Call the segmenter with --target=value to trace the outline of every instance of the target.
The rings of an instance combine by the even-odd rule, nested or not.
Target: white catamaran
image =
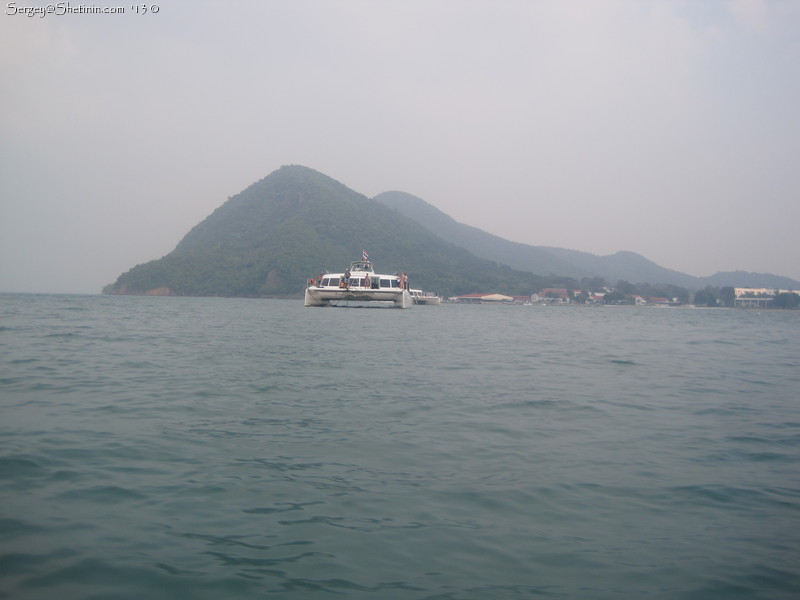
[[[309,281],[305,291],[304,306],[325,306],[333,304],[343,304],[349,302],[390,302],[399,308],[410,308],[414,303],[409,289],[407,275],[403,273],[390,275],[375,273],[374,268],[366,252],[362,252],[362,260],[352,262],[349,268],[341,273],[327,273]]]
[[[432,292],[428,292],[418,289],[409,289],[412,296],[413,303],[417,305],[432,305],[437,306],[441,304],[441,298]]]

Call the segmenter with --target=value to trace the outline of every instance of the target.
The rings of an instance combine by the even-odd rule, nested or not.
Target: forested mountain
[[[719,272],[714,275],[707,277],[699,278],[703,286],[709,285],[713,287],[721,287],[725,286],[740,287],[763,288],[789,289],[796,290],[800,289],[800,282],[788,277],[767,273],[760,273],[740,271],[730,271],[726,272]]]
[[[498,261],[517,269],[543,274],[555,273],[577,279],[588,277],[601,277],[610,283],[618,281],[671,283],[675,285],[690,286],[695,283],[692,276],[666,269],[632,252],[620,252],[610,256],[597,256],[589,253],[559,248],[528,245],[509,241],[474,227],[459,223],[421,199],[403,192],[392,191],[376,195],[375,200],[419,222],[444,239],[467,249],[477,256]]]
[[[464,249],[443,240],[416,222],[316,171],[302,166],[284,166],[231,198],[190,231],[172,252],[162,258],[132,268],[103,291],[114,294],[145,294],[258,297],[263,296],[295,296],[301,293],[308,278],[326,270],[339,271],[361,256],[362,249],[367,249],[379,272],[406,271],[412,285],[446,295],[487,291],[511,294],[528,294],[542,286],[556,283],[476,257]]]
[[[800,288],[800,282],[774,275],[736,272],[698,278],[666,269],[630,251],[602,257],[578,251],[515,243],[457,222],[420,199],[402,192],[388,192],[371,199],[316,171],[303,166],[284,166],[225,202],[189,232],[171,253],[157,260],[134,267],[104,289],[105,293],[252,297],[301,295],[307,278],[326,271],[341,271],[367,249],[379,272],[406,271],[413,286],[448,295],[478,292],[494,292],[525,296],[543,287],[577,287],[581,278],[602,278],[612,285],[621,280],[636,283],[671,284],[697,290],[707,285],[722,286]]]
[[[407,193],[393,191],[380,194],[373,199],[414,220],[442,238],[468,250],[477,256],[502,263],[523,270],[543,275],[556,274],[576,278],[595,276],[591,270],[582,270],[541,248],[509,241],[472,226],[461,224],[421,199]]]
[[[800,283],[789,278],[765,273],[726,272],[707,277],[696,277],[662,267],[635,252],[623,251],[607,256],[599,256],[570,249],[528,245],[509,241],[476,228],[456,221],[418,197],[400,191],[391,191],[377,195],[375,200],[413,219],[444,239],[468,250],[479,257],[497,261],[517,269],[544,275],[555,274],[576,279],[601,277],[612,285],[621,280],[636,283],[650,283],[669,284],[694,289],[700,289],[706,286],[767,287],[790,289],[800,289]]]

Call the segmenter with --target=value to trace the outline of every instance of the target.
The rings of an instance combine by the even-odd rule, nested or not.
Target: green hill
[[[668,284],[694,289],[701,289],[706,286],[765,287],[796,289],[800,286],[800,282],[789,278],[765,273],[725,272],[707,277],[697,277],[663,267],[634,252],[622,251],[606,256],[600,256],[584,252],[556,247],[534,246],[513,242],[471,226],[460,223],[419,198],[405,192],[391,191],[377,195],[375,200],[418,222],[440,237],[468,250],[476,256],[500,262],[513,268],[542,275],[557,274],[561,278],[568,277],[576,279],[601,277],[612,285],[621,280],[637,283],[649,283]]]
[[[602,277],[612,284],[620,279],[638,282],[660,282],[681,285],[693,285],[695,277],[664,268],[633,252],[621,252],[608,256],[599,256],[579,251],[542,246],[534,246],[513,242],[471,226],[460,223],[419,198],[403,192],[391,191],[376,195],[375,200],[424,225],[435,234],[468,250],[479,257],[495,260],[515,268],[544,275],[553,274],[578,280],[583,278]]]
[[[457,222],[453,218],[419,198],[407,193],[398,191],[380,193],[374,199],[423,225],[432,232],[444,239],[468,250],[476,256],[499,262],[518,269],[543,275],[555,274],[576,278],[597,276],[592,270],[583,269],[550,253],[545,249],[507,240],[474,227]]]
[[[103,291],[113,294],[155,294],[189,296],[235,296],[239,297],[300,296],[308,277],[324,271],[340,271],[367,249],[379,272],[406,271],[412,285],[444,295],[489,291],[515,295],[528,294],[549,282],[531,274],[476,257],[464,249],[445,241],[416,222],[320,173],[302,166],[284,166],[231,198],[190,231],[172,252],[160,259],[136,266],[122,275]]]
[[[475,292],[497,292],[512,295],[527,295],[543,287],[576,287],[582,277],[602,277],[612,284],[621,279],[637,283],[648,282],[671,283],[697,289],[706,285],[799,288],[799,283],[776,275],[737,272],[699,278],[666,269],[630,251],[603,257],[572,250],[515,243],[458,222],[418,198],[402,192],[388,192],[371,199],[318,172],[302,166],[285,166],[229,199],[186,235],[173,251],[162,258],[132,268],[103,290],[107,293],[197,296],[268,297],[300,297],[308,277],[327,271],[340,271],[367,249],[379,272],[408,272],[411,285],[447,296]]]

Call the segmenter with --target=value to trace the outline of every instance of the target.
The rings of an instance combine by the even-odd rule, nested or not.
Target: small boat
[[[364,252],[361,260],[352,262],[347,270],[341,273],[327,273],[309,281],[305,291],[304,306],[315,306],[342,305],[352,303],[370,302],[391,303],[397,308],[410,308],[414,304],[405,273],[391,275],[375,273],[373,264],[368,260],[368,255]]]
[[[441,305],[441,298],[433,293],[424,291],[419,289],[409,289],[414,304],[423,305]]]

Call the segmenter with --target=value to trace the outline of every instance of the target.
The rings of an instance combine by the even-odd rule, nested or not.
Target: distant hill
[[[789,278],[769,274],[737,272],[718,273],[709,277],[696,277],[662,267],[635,252],[623,251],[607,256],[599,256],[584,252],[560,248],[528,245],[509,241],[474,227],[460,223],[419,198],[405,192],[391,191],[377,195],[375,200],[418,222],[440,237],[466,249],[479,257],[500,262],[513,268],[543,275],[555,274],[576,279],[601,277],[612,285],[620,280],[636,283],[652,283],[677,285],[691,289],[701,289],[708,285],[714,286],[753,287],[771,287],[789,289],[800,289],[800,283]]]
[[[598,256],[573,250],[515,243],[457,222],[422,200],[402,192],[387,192],[371,199],[318,172],[303,166],[284,166],[235,195],[187,233],[173,251],[161,258],[132,268],[103,290],[112,294],[261,297],[270,296],[300,296],[308,277],[327,271],[340,271],[367,249],[379,272],[408,272],[411,284],[446,296],[475,292],[497,292],[512,295],[528,295],[543,287],[575,286],[580,279],[601,277],[612,285],[621,279],[634,283],[670,284],[695,289],[711,286],[772,287],[800,289],[800,282],[770,274],[731,272],[701,279],[664,268],[632,252],[619,252],[610,256]]]
[[[412,285],[444,295],[489,291],[517,295],[527,294],[550,282],[531,274],[476,257],[466,250],[444,240],[416,222],[316,171],[303,166],[284,166],[231,198],[190,231],[171,253],[159,259],[133,267],[103,291],[113,294],[132,294],[259,297],[266,296],[296,296],[301,293],[308,278],[326,270],[339,271],[360,258],[362,249],[367,249],[379,272],[406,271]]]
[[[800,290],[800,282],[796,280],[783,276],[767,273],[759,273],[740,271],[732,271],[728,272],[719,272],[709,277],[699,278],[703,285],[710,285],[716,287],[730,286],[735,287],[770,288],[783,289]]]

